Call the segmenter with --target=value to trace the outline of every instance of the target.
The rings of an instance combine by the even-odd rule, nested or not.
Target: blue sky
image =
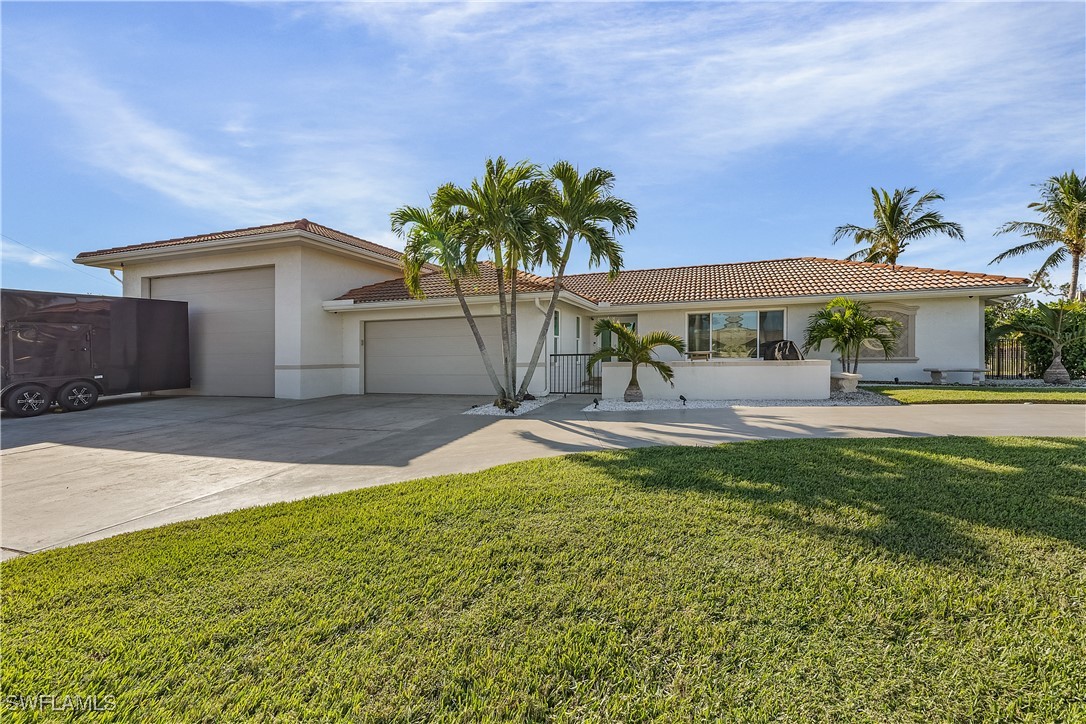
[[[869,186],[935,188],[946,194],[945,216],[964,225],[967,243],[938,239],[911,246],[900,263],[1024,275],[1038,268],[1040,256],[988,268],[987,262],[1016,239],[991,235],[1006,220],[1029,218],[1036,182],[1086,164],[1086,4],[1068,3],[675,3],[527,4],[7,3],[2,4],[2,178],[3,286],[119,295],[121,287],[102,271],[76,268],[66,261],[80,251],[304,217],[394,247],[387,214],[403,203],[422,203],[441,182],[469,182],[489,156],[607,167],[617,174],[616,192],[637,205],[641,223],[623,242],[628,269],[810,255],[845,257],[852,245],[831,245],[835,225],[870,222]]]

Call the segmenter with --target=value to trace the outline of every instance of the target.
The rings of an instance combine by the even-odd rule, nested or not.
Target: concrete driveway
[[[763,438],[952,435],[1045,435],[1086,436],[1086,407],[1066,405],[961,405],[881,407],[762,407],[622,413],[582,413],[588,397],[569,397],[517,418],[461,415],[471,404],[487,404],[488,398],[388,395],[366,395],[299,401],[245,398],[114,398],[89,411],[3,421],[0,463],[2,516],[0,539],[5,557],[112,536],[125,532],[247,507],[446,473],[471,472],[502,463],[569,452],[666,444],[707,444]]]

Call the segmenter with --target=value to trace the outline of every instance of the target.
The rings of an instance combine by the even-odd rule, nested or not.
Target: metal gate
[[[594,365],[590,375],[586,367],[591,354],[550,354],[549,385],[549,391],[554,394],[594,394],[598,395],[602,393],[602,367],[600,362]]]
[[[986,377],[990,379],[1010,379],[1023,378],[1035,376],[1035,372],[1029,367],[1025,347],[1020,339],[999,339],[989,352],[986,365],[987,369]]]

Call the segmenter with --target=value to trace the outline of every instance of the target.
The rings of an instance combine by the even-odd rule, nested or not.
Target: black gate
[[[553,394],[602,394],[601,362],[594,365],[590,375],[586,367],[590,354],[551,354],[550,359],[550,377],[549,391]]]
[[[992,379],[1016,379],[1034,376],[1034,372],[1028,365],[1025,347],[1020,339],[1001,339],[990,349],[986,364],[987,370],[986,377]]]

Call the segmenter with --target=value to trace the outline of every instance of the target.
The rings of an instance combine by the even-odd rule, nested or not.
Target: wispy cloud
[[[44,254],[14,243],[5,238],[0,238],[0,258],[5,266],[10,264],[31,266],[35,268],[71,271],[66,265],[48,255]]]
[[[832,4],[582,4],[510,5],[493,4],[415,5],[348,3],[306,8],[401,39],[401,60],[438,85],[454,73],[473,78],[488,76],[506,85],[517,96],[546,96],[558,120],[570,121],[578,132],[655,163],[669,156],[684,164],[699,158],[709,163],[783,142],[826,140],[865,151],[921,137],[932,160],[948,164],[992,151],[1064,154],[1082,132],[1082,75],[1051,73],[1054,63],[1082,34],[1052,34],[1061,24],[1081,22],[1081,12],[1071,4]],[[456,58],[456,70],[441,59]]]

